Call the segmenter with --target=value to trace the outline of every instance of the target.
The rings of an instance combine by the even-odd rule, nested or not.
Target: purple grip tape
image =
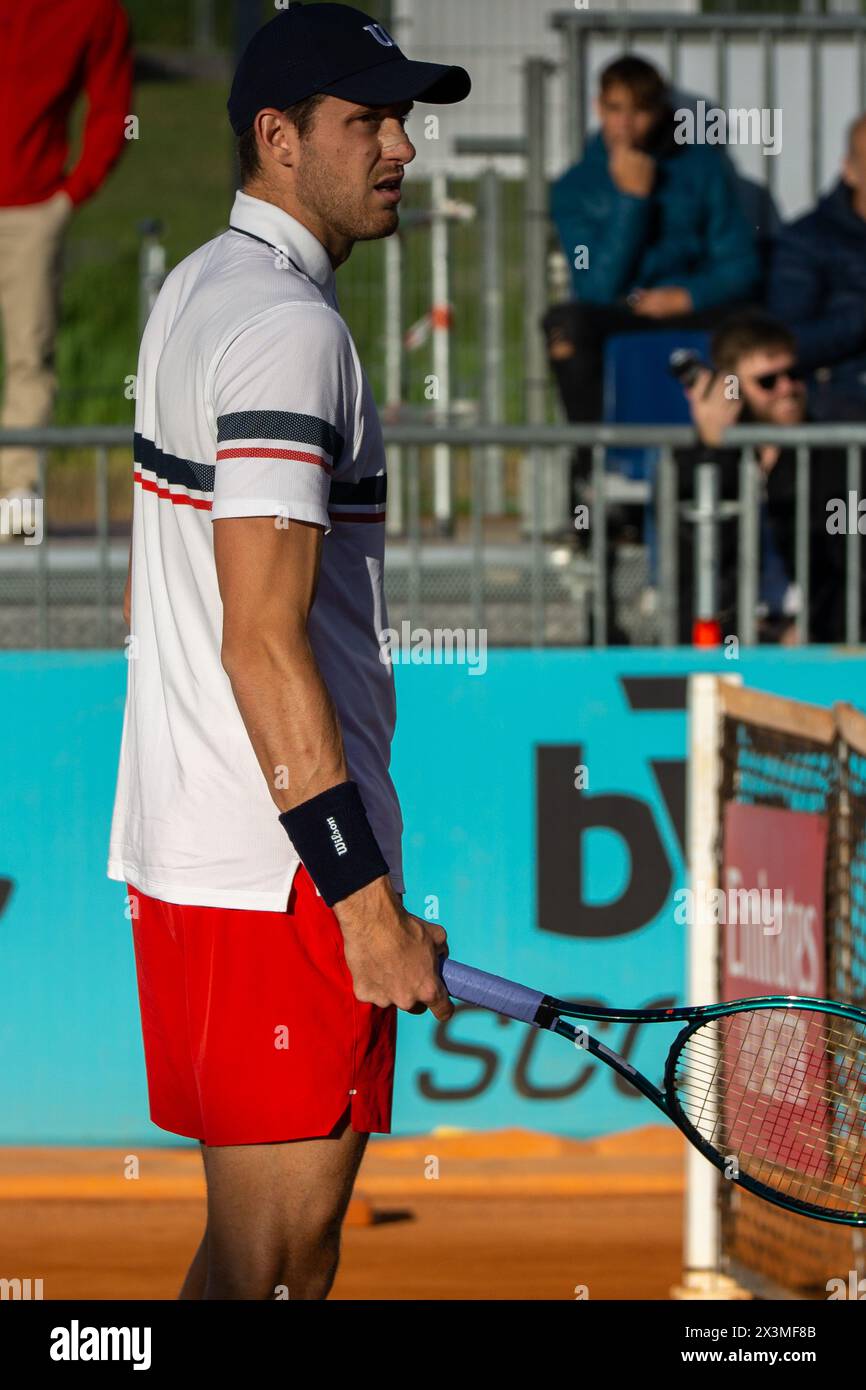
[[[441,973],[450,996],[529,1024],[535,1024],[539,1007],[545,998],[544,994],[503,978],[446,958],[441,965]]]

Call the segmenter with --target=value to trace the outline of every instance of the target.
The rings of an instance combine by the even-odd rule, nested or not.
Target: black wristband
[[[357,783],[348,780],[281,814],[279,818],[302,862],[326,904],[330,907],[388,872],[388,867],[371,828]]]

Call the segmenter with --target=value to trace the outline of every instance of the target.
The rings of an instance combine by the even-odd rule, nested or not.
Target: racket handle
[[[508,980],[461,963],[446,957],[441,964],[441,974],[450,996],[459,1000],[476,1005],[529,1024],[535,1024],[539,1010],[546,997],[543,993]]]

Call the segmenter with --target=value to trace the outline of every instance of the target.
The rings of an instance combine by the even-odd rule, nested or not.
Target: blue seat
[[[682,425],[690,422],[688,403],[680,384],[669,372],[669,358],[676,349],[686,348],[696,350],[706,361],[709,349],[709,335],[702,330],[663,330],[611,336],[605,343],[603,382],[603,419],[605,423],[624,424]],[[650,448],[609,448],[606,459],[607,469],[634,479],[653,479],[658,450]]]
[[[682,387],[669,370],[670,355],[678,349],[694,349],[706,361],[709,350],[709,336],[704,330],[651,331],[611,336],[605,343],[603,379],[603,421],[612,424],[686,425],[690,423],[689,405]],[[606,451],[606,469],[634,480],[647,480],[653,491],[659,451],[652,447],[613,447]],[[648,548],[650,582],[655,585],[657,574],[657,543],[655,510],[651,504],[645,512],[643,538]]]

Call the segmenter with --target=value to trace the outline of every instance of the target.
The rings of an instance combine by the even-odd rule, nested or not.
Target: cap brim
[[[471,91],[471,78],[463,67],[421,62],[403,58],[386,62],[340,80],[319,90],[342,99],[372,106],[387,105],[408,100],[417,100],[437,104],[449,104],[462,101]]]

